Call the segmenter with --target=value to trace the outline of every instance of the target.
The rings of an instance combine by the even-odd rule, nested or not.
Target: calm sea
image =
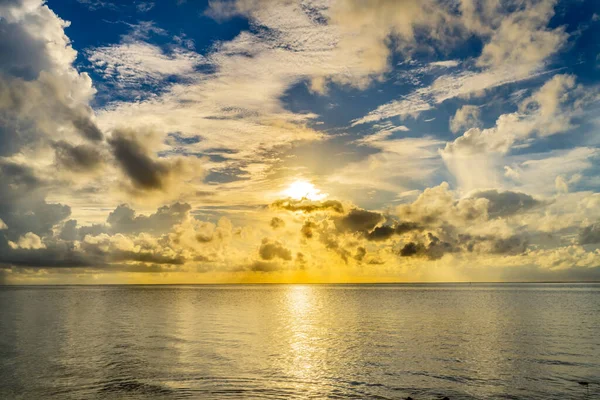
[[[445,395],[452,399],[573,399],[600,398],[600,284],[442,284],[438,285],[309,285],[0,287],[0,399],[177,399],[181,398],[316,399],[359,398],[372,399],[439,399]],[[580,385],[579,381],[591,382],[589,386]]]

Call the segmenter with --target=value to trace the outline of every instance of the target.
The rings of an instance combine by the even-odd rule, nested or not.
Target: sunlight
[[[321,200],[327,196],[327,194],[322,192],[318,189],[311,183],[307,181],[303,180],[297,180],[292,183],[289,186],[282,194],[288,197],[299,200],[305,198],[309,200],[316,201]]]

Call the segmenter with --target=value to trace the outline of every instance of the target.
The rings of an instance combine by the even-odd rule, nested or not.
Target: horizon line
[[[600,280],[592,281],[471,281],[449,282],[424,282],[420,281],[410,282],[309,282],[305,283],[299,282],[241,282],[219,283],[69,283],[11,284],[0,284],[0,287],[31,287],[54,286],[58,287],[63,286],[234,286],[267,285],[364,285],[458,285],[467,285],[474,284],[478,285],[485,284],[600,284]]]

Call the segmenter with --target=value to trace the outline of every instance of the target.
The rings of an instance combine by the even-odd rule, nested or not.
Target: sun
[[[307,181],[303,180],[297,180],[290,184],[288,188],[282,192],[282,194],[293,199],[299,200],[304,198],[313,201],[317,201],[325,198],[328,194],[323,193],[318,189],[311,183]]]

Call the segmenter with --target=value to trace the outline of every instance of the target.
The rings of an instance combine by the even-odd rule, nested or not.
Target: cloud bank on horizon
[[[0,283],[148,283],[600,280],[600,43],[600,4],[593,0],[401,0],[214,0],[203,3],[187,1],[0,0]]]

